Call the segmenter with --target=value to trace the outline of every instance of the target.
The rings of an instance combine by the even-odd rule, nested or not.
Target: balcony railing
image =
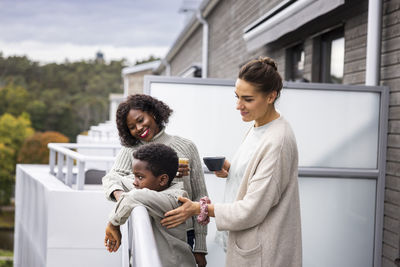
[[[133,209],[130,220],[131,225],[132,229],[132,236],[129,236],[129,241],[132,245],[131,252],[133,259],[132,261],[133,267],[149,266],[158,267],[162,266],[159,256],[158,251],[153,232],[147,209],[142,206],[138,206]]]
[[[75,175],[76,177],[77,190],[83,190],[85,182],[85,173],[89,162],[100,162],[104,171],[109,171],[115,159],[115,157],[121,146],[114,144],[87,144],[65,143],[49,143],[48,147],[50,151],[49,156],[50,173],[54,175],[68,186],[72,187]],[[85,155],[71,149],[79,150],[77,149],[94,150],[96,151],[101,150],[108,150],[112,156],[105,156]]]

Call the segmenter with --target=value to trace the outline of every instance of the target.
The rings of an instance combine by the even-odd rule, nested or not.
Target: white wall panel
[[[293,128],[296,136],[299,152],[299,166],[304,167],[325,167],[348,168],[377,168],[379,117],[379,107],[380,99],[378,93],[366,92],[287,89],[283,89],[281,97],[277,103],[277,107],[288,120]]]
[[[185,84],[157,83],[153,83],[151,87],[151,95],[163,101],[171,107],[174,111],[167,126],[166,131],[171,134],[177,135],[192,140],[198,148],[201,157],[206,156],[225,156],[229,159],[231,159],[237,148],[242,141],[247,130],[251,124],[242,122],[240,114],[236,109],[236,100],[233,86]]]

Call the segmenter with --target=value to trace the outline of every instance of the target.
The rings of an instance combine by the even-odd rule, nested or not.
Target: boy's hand
[[[120,228],[119,226],[115,226],[109,222],[106,228],[104,244],[106,248],[109,252],[116,252],[120,246],[121,242],[121,235]]]
[[[206,258],[204,253],[195,252],[193,253],[198,267],[206,267],[207,263]]]

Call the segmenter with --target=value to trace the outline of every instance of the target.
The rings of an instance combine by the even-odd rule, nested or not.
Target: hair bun
[[[259,60],[261,63],[266,64],[270,66],[276,71],[277,71],[277,63],[272,59],[268,57],[260,57]]]

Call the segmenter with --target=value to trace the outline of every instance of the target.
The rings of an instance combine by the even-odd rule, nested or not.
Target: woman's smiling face
[[[239,110],[243,121],[247,122],[255,120],[256,124],[263,121],[268,115],[270,101],[268,101],[268,96],[264,93],[258,91],[255,86],[250,83],[240,79],[237,79],[236,84],[236,88],[235,92],[237,99],[237,104],[236,109]]]
[[[158,134],[160,130],[153,116],[146,112],[141,110],[131,109],[128,114],[126,119],[126,123],[131,135],[139,140],[142,140],[147,142],[151,140],[154,136]]]

